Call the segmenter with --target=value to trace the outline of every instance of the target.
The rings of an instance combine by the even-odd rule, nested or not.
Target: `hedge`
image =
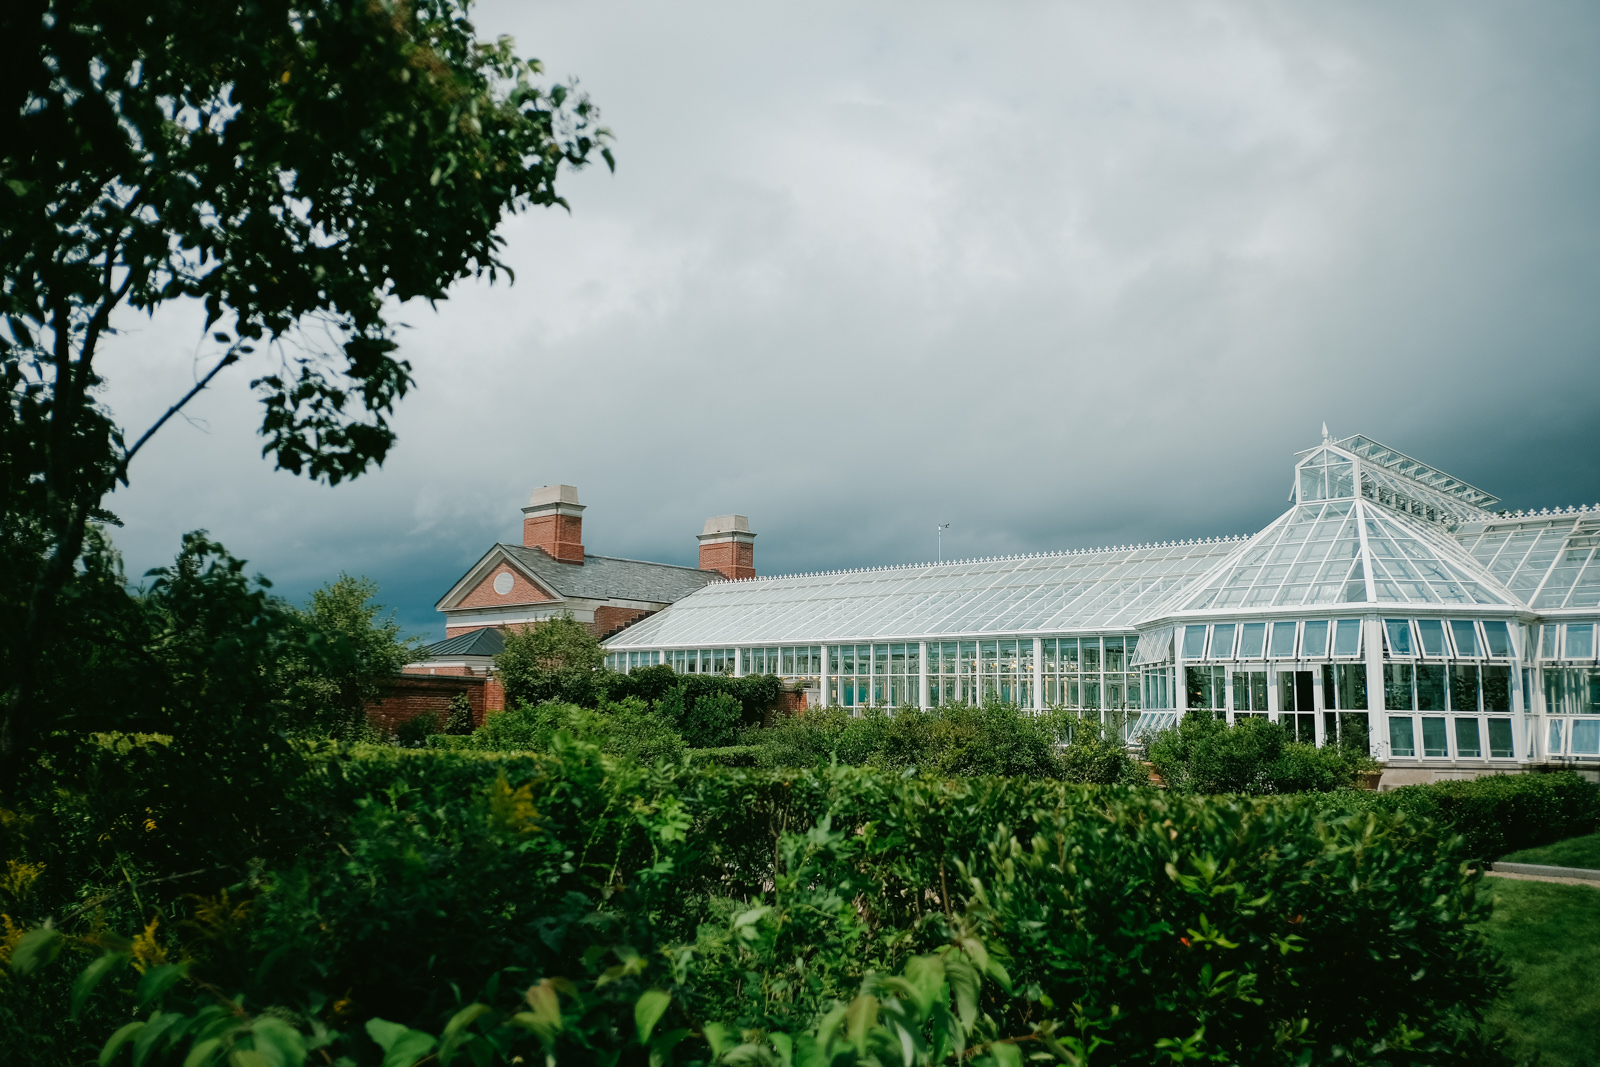
[[[1505,854],[1600,830],[1600,789],[1573,771],[1526,773],[1401,787],[1384,793],[1340,793],[1340,806],[1350,809],[1402,814],[1434,821],[1464,836],[1467,852],[1476,860],[1491,860]]]
[[[227,990],[239,1018],[319,1019],[336,1030],[331,1050],[361,1064],[384,1059],[374,1040],[406,1030],[476,1035],[506,1057],[644,1064],[635,1025],[645,1007],[677,1045],[651,1051],[650,1062],[709,1062],[713,1034],[801,1032],[875,982],[953,945],[994,965],[974,1005],[998,1038],[1080,1047],[1100,1063],[1159,1064],[1183,1057],[1227,1063],[1389,1061],[1493,1056],[1473,1019],[1503,988],[1503,975],[1474,928],[1488,909],[1461,839],[1408,811],[1328,811],[1326,798],[1185,797],[1153,789],[1000,778],[937,779],[848,767],[772,771],[620,761],[561,735],[548,753],[523,755],[374,748],[322,756],[312,778],[330,812],[343,812],[327,845],[259,878],[244,950],[197,944],[191,974],[209,985],[175,987],[162,1008],[195,1020],[217,1008],[213,989]],[[531,1005],[560,1022],[519,1031]]]

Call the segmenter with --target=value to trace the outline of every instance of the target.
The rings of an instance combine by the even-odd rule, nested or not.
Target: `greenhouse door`
[[[1281,712],[1281,721],[1293,739],[1302,743],[1315,744],[1315,705],[1312,671],[1279,671]]]

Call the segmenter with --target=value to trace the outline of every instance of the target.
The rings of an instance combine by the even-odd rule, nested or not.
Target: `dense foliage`
[[[1504,854],[1594,832],[1600,829],[1600,789],[1573,771],[1490,776],[1469,780],[1407,786],[1382,793],[1353,794],[1344,803],[1386,814],[1392,813],[1433,820],[1464,836],[1467,852],[1477,859],[1492,860]]]
[[[1364,752],[1336,746],[1319,747],[1293,741],[1283,727],[1264,718],[1242,718],[1233,726],[1206,713],[1192,713],[1182,716],[1176,725],[1154,735],[1147,743],[1149,760],[1169,788],[1182,792],[1205,794],[1228,793],[1264,795],[1330,791],[1354,786],[1358,773],[1376,769],[1378,765]]]
[[[0,544],[9,588],[0,602],[0,774],[16,774],[50,719],[35,697],[44,664],[60,661],[52,643],[92,520],[111,521],[100,505],[149,436],[230,365],[255,363],[249,382],[262,401],[264,449],[279,467],[335,483],[383,461],[395,437],[386,420],[413,382],[387,321],[397,302],[444,299],[454,281],[503,271],[497,227],[507,212],[562,202],[554,186],[561,168],[609,154],[594,108],[565,86],[540,86],[538,63],[517,57],[509,38],[480,42],[462,0],[224,0],[198,5],[170,0],[11,0],[0,6],[0,34],[9,46],[0,89],[0,377],[8,394],[0,410]],[[186,299],[203,305],[210,369],[140,437],[127,436],[100,399],[106,343],[124,314]]]
[[[866,1062],[872,1024],[914,1017],[923,1042],[934,996],[973,1006],[971,1035],[1004,1064],[1035,1050],[1062,1062],[1437,1062],[1490,1056],[1473,1018],[1502,988],[1498,967],[1470,927],[1486,912],[1461,842],[1406,814],[1331,813],[1322,798],[1213,798],[1015,778],[941,778],[845,767],[769,772],[637,763],[557,734],[547,754],[516,756],[377,748],[318,754],[298,789],[323,813],[300,852],[194,900],[173,896],[121,911],[141,938],[117,943],[82,915],[14,944],[29,976],[11,978],[14,988],[60,981],[99,957],[101,985],[83,998],[98,1043],[109,1033],[135,979],[145,988],[143,1043],[164,1063],[184,1060],[201,1018],[239,1048],[289,1030],[355,1063],[377,1063],[401,1039],[420,1056],[442,1038],[479,1063],[552,1053],[558,1061],[705,1062],[747,1039],[782,1058],[783,1039],[814,1049],[831,1017],[844,1063]],[[675,1035],[665,1048],[640,1041],[644,1034]],[[217,1013],[219,993],[239,1008]]]
[[[997,701],[978,706],[957,705],[930,709],[813,709],[800,716],[781,718],[770,727],[746,731],[740,739],[754,765],[772,768],[806,767],[828,762],[905,772],[924,772],[937,775],[1018,775],[1105,784],[1142,781],[1145,777],[1110,731],[1097,722],[1060,711],[1039,715]]]

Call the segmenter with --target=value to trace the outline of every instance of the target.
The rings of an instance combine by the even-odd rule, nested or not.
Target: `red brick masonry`
[[[384,684],[380,696],[367,705],[368,720],[385,731],[394,731],[402,724],[428,711],[436,714],[442,729],[448,717],[451,699],[458,693],[466,693],[472,711],[474,726],[481,726],[488,712],[504,710],[504,689],[497,680],[480,675],[428,675],[407,673],[398,676]]]

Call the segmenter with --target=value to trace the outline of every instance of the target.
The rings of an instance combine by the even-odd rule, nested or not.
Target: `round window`
[[[512,590],[514,583],[513,576],[507,572],[502,572],[496,576],[493,586],[495,592],[500,595],[506,595]]]

